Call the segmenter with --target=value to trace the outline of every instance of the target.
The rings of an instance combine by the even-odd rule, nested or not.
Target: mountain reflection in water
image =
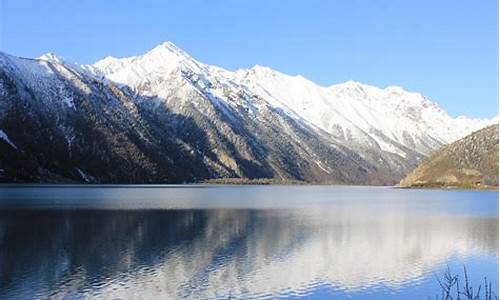
[[[0,298],[94,297],[119,298],[227,298],[231,296],[244,298],[297,297],[313,294],[318,290],[328,289],[331,294],[349,294],[365,296],[380,287],[395,291],[430,280],[434,271],[455,260],[462,263],[479,258],[495,262],[498,258],[498,216],[414,212],[404,205],[387,206],[375,212],[362,206],[344,204],[327,208],[315,207],[296,209],[211,209],[152,210],[40,209],[0,209]],[[433,295],[437,291],[424,291],[423,295]]]

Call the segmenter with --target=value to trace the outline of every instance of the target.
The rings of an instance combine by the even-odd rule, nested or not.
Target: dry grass
[[[498,298],[492,290],[492,284],[485,276],[484,281],[484,285],[480,285],[475,288],[469,281],[467,271],[465,265],[463,270],[464,274],[463,281],[459,275],[452,275],[448,267],[442,278],[436,277],[441,289],[441,296],[436,295],[434,299],[439,300],[493,300]],[[429,300],[434,298],[428,297]]]

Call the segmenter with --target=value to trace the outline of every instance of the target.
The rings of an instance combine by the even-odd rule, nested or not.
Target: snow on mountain
[[[435,103],[430,101],[419,93],[409,92],[397,86],[393,86],[383,89],[353,81],[346,82],[328,87],[321,87],[301,76],[289,76],[266,67],[256,66],[249,70],[238,70],[235,77],[275,105],[292,111],[314,125],[347,142],[354,140],[361,143],[367,143],[368,147],[373,147],[371,138],[375,140],[382,150],[404,156],[404,149],[399,149],[401,145],[426,155],[439,146],[456,140],[473,131],[492,123],[492,120],[469,119],[464,117],[452,118]]]
[[[170,42],[166,42],[159,45],[145,54],[140,56],[136,56],[125,58],[117,58],[109,56],[101,60],[90,66],[81,66],[85,69],[97,75],[101,75],[114,82],[134,86],[138,86],[145,83],[152,78],[168,74],[181,67],[188,68],[199,73],[205,66],[193,59],[186,53]]]
[[[405,157],[408,148],[425,155],[440,146],[454,141],[476,130],[491,124],[492,120],[471,119],[464,117],[452,118],[435,103],[429,100],[419,93],[409,92],[398,86],[391,86],[384,89],[352,81],[326,87],[320,86],[301,76],[292,76],[258,65],[250,69],[232,72],[213,66],[202,64],[171,43],[167,42],[160,45],[143,55],[120,59],[109,57],[84,68],[115,82],[127,85],[146,94],[165,96],[165,82],[161,79],[176,71],[195,74],[205,89],[216,95],[224,102],[231,102],[224,94],[229,89],[246,91],[252,95],[260,97],[273,106],[282,109],[291,115],[327,132],[337,139],[348,145],[355,143],[368,148],[378,147],[382,150]]]
[[[65,74],[68,80],[79,80],[71,66],[67,66],[62,58],[52,53],[45,54],[35,60],[31,59],[25,59],[3,54],[0,51],[0,64],[3,64],[11,73],[15,74],[18,80],[28,87],[38,90],[45,95],[43,102],[47,105],[56,102],[70,108],[74,109],[73,96],[73,92],[65,87],[64,79],[59,75]],[[79,83],[80,87],[88,92],[88,90],[83,84]]]
[[[44,54],[38,57],[37,59],[46,61],[58,63],[62,64],[64,63],[64,59],[62,57],[55,54],[51,52]]]
[[[51,52],[36,59],[17,58],[0,52],[0,127],[9,133],[9,140],[0,138],[0,148],[7,144],[7,154],[0,158],[0,165],[13,180],[81,181],[83,173],[94,182],[179,182],[226,177],[297,179],[321,183],[395,184],[432,151],[494,121],[462,117],[452,118],[435,103],[416,93],[394,86],[383,89],[353,81],[326,87],[318,85],[302,76],[290,76],[263,66],[233,72],[199,62],[171,43],[166,42],[142,55],[125,58],[107,57],[91,65],[70,64]],[[12,139],[19,151],[13,152]]]
[[[8,136],[4,131],[0,129],[0,139],[2,139],[11,146],[15,149],[17,150],[17,146],[10,140]]]

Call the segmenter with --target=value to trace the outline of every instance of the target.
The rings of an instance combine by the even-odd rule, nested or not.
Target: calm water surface
[[[465,264],[473,283],[481,283],[484,276],[492,280],[494,290],[498,292],[498,192],[407,190],[373,187],[255,186],[178,186],[50,187],[15,188],[3,186],[0,190],[0,299],[62,298],[147,299],[171,298],[206,299],[250,298],[375,299],[426,299],[439,293],[437,278],[449,265],[452,272],[459,273]]]

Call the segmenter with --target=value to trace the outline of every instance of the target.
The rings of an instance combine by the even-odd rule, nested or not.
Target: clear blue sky
[[[328,85],[352,79],[377,86],[398,85],[410,90],[418,91],[437,102],[454,117],[461,114],[476,117],[490,117],[498,115],[498,2],[494,0],[469,1],[451,0],[386,1],[370,0],[359,1],[351,0],[326,1],[322,0],[286,1],[261,0],[193,1],[189,0],[167,1],[75,1],[42,1],[0,0],[0,50],[23,57],[36,57],[46,52],[55,52],[71,62],[90,63],[109,55],[120,57],[139,54],[164,41],[172,41],[200,61],[233,70],[250,67],[256,64],[265,65],[289,74],[300,74],[322,85]]]

